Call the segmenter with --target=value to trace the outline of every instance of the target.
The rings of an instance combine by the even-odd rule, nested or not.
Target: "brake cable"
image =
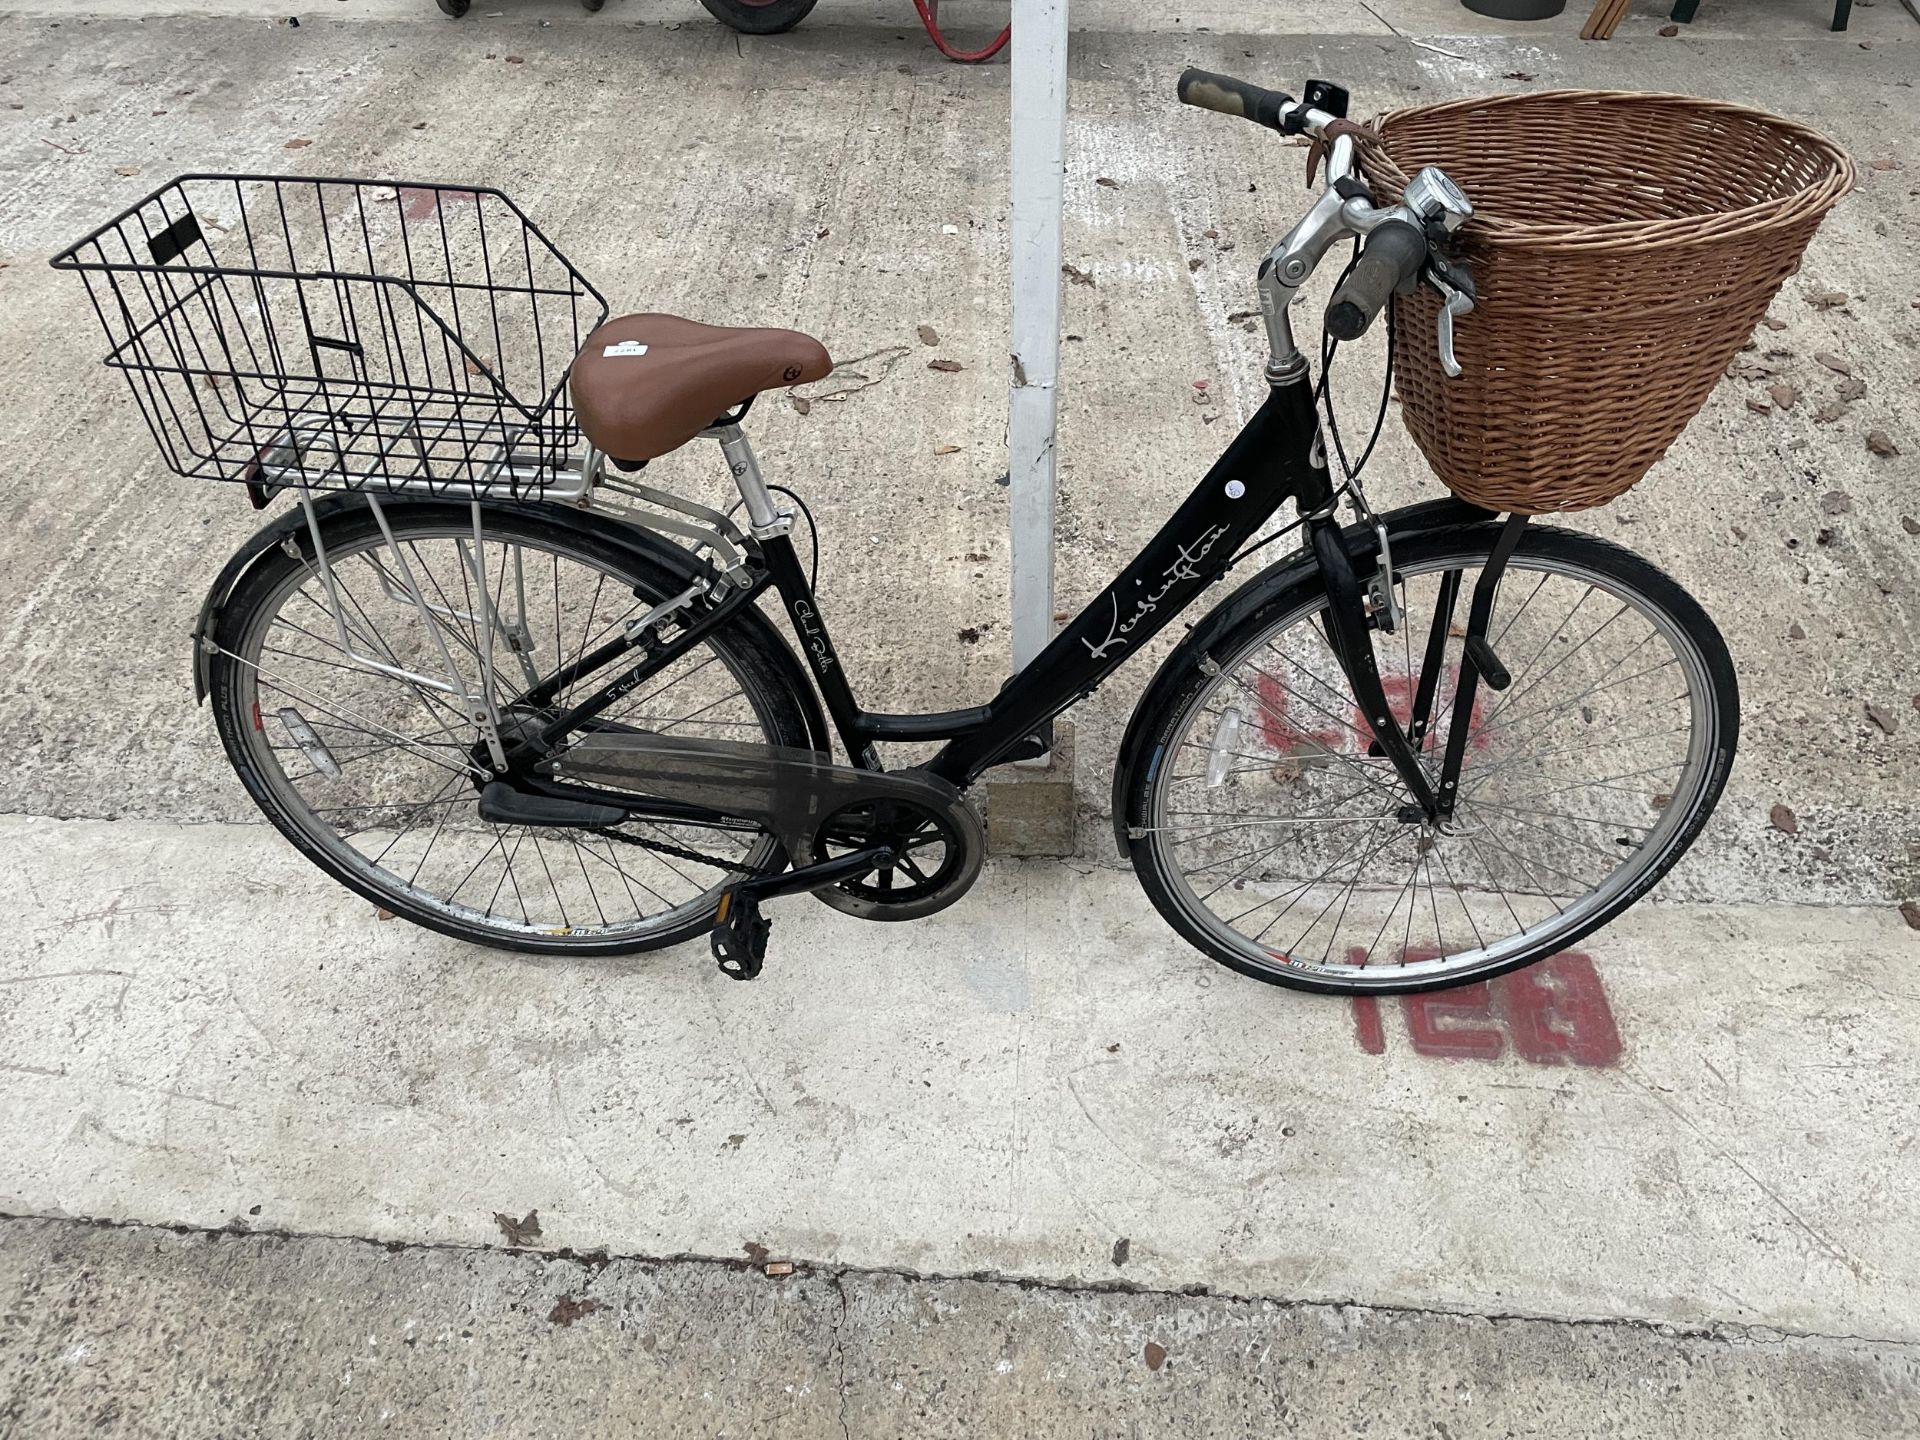
[[[1328,429],[1343,476],[1342,490],[1352,495],[1364,521],[1378,525],[1357,479],[1373,453],[1382,430],[1391,395],[1395,339],[1394,332],[1394,298],[1390,295],[1385,312],[1387,342],[1386,363],[1379,404],[1369,439],[1357,462],[1349,462],[1337,421],[1329,382],[1333,361],[1340,344],[1323,326],[1321,370],[1314,397],[1316,407],[1324,410]],[[1230,569],[1256,551],[1294,532],[1305,523],[1304,517],[1246,546],[1227,563]],[[1352,255],[1333,287],[1336,291],[1359,262],[1362,240],[1355,236]]]

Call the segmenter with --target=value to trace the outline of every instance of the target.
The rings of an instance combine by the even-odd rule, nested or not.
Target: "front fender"
[[[1311,554],[1303,549],[1291,552],[1251,577],[1196,623],[1157,670],[1135,706],[1120,745],[1113,776],[1111,804],[1115,843],[1122,859],[1131,857],[1126,801],[1132,774],[1150,746],[1149,720],[1163,708],[1166,696],[1224,634],[1271,600],[1278,592],[1315,579],[1319,570]],[[1493,513],[1449,496],[1382,513],[1390,541],[1414,532],[1486,521]],[[1377,540],[1371,528],[1353,523],[1342,530],[1357,566],[1372,563]]]

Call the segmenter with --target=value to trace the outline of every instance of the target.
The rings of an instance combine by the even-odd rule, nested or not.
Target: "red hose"
[[[956,47],[945,38],[938,25],[934,9],[926,0],[913,0],[928,35],[941,53],[951,60],[963,63],[980,63],[993,57],[1007,44],[1011,33],[1011,24],[1003,29],[996,38],[983,48],[975,51],[964,51]]]

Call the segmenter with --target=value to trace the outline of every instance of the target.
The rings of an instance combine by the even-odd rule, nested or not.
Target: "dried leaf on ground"
[[[1920,535],[1920,520],[1911,515],[1902,515],[1901,520],[1902,529],[1909,535]]]
[[[122,177],[132,177],[140,174],[140,167],[132,165],[115,166],[115,174]]]
[[[1115,1241],[1111,1257],[1114,1267],[1121,1267],[1125,1265],[1130,1257],[1130,1237],[1123,1237]]]
[[[1813,358],[1823,366],[1843,376],[1852,376],[1854,372],[1850,363],[1842,357],[1829,352],[1821,351],[1814,354]]]
[[[493,1218],[509,1246],[523,1246],[542,1237],[542,1231],[536,1210],[530,1210],[523,1218],[516,1220],[504,1213],[494,1211]]]
[[[1920,906],[1912,902],[1903,902],[1900,907],[1900,913],[1909,927],[1920,931]]]
[[[944,456],[959,453],[961,446],[950,444],[936,446],[933,452],[935,456]]]
[[[1747,408],[1754,413],[1762,415],[1770,414],[1773,408],[1770,401],[1750,397],[1746,402]]]
[[[549,1322],[568,1328],[577,1320],[603,1309],[601,1302],[591,1298],[576,1298],[563,1295],[551,1309],[547,1317]]]
[[[1867,717],[1884,733],[1891,736],[1897,732],[1897,722],[1891,715],[1873,702],[1866,702],[1864,707]]]
[[[1095,278],[1090,272],[1082,270],[1069,262],[1062,265],[1062,272],[1072,284],[1091,286],[1095,284]]]
[[[1680,34],[1680,27],[1676,24],[1667,24],[1658,30],[1658,35],[1663,38],[1674,38]]]
[[[1869,432],[1866,438],[1867,449],[1874,455],[1884,458],[1898,457],[1902,453],[1891,438],[1882,429]]]
[[[1827,310],[1841,307],[1850,303],[1851,297],[1847,292],[1835,290],[1816,290],[1806,292],[1805,297],[1807,303],[1820,310]]]
[[[1116,189],[1120,188],[1120,182],[1110,177],[1102,176],[1096,178],[1095,183],[1099,186],[1112,189]]]
[[[1516,70],[1504,72],[1503,78],[1524,82],[1531,81],[1536,78],[1535,73]]]
[[[789,394],[788,398],[790,403],[795,411],[802,416],[809,414],[811,409],[811,402],[807,397]]]
[[[938,345],[940,338],[934,326],[924,324],[917,327],[917,336],[922,344],[931,347]]]
[[[1789,639],[1798,641],[1806,639],[1806,631],[1798,622],[1794,622],[1789,625],[1788,634]]]
[[[755,1241],[749,1241],[743,1245],[742,1250],[752,1264],[759,1265],[766,1263],[770,1253],[765,1245]]]
[[[1834,490],[1823,496],[1821,506],[1823,512],[1829,515],[1838,515],[1848,513],[1853,509],[1852,497],[1844,491]]]
[[[1779,332],[1787,328],[1786,322],[1771,316],[1766,316],[1761,323],[1771,331]]]
[[[1150,1371],[1158,1372],[1162,1368],[1166,1361],[1168,1353],[1165,1347],[1157,1342],[1149,1341],[1144,1348],[1144,1360]]]
[[[1876,171],[1895,171],[1903,168],[1899,160],[1889,157],[1882,157],[1868,162],[1869,168]]]
[[[1782,382],[1770,386],[1768,392],[1776,405],[1783,411],[1791,409],[1798,396],[1796,389],[1790,384]]]
[[[1847,409],[1847,401],[1837,399],[1824,403],[1814,414],[1815,422],[1822,424],[1830,424],[1843,417]]]
[[[957,373],[963,370],[963,364],[953,359],[939,358],[928,362],[928,369],[944,373]]]
[[[284,143],[283,150],[296,150],[306,148],[313,143],[309,138],[293,138]]]

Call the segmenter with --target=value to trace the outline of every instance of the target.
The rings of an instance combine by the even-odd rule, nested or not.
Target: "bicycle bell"
[[[1472,217],[1473,209],[1467,197],[1457,184],[1438,167],[1428,166],[1421,169],[1407,185],[1402,202],[1428,225],[1437,222],[1446,233],[1451,234]]]

